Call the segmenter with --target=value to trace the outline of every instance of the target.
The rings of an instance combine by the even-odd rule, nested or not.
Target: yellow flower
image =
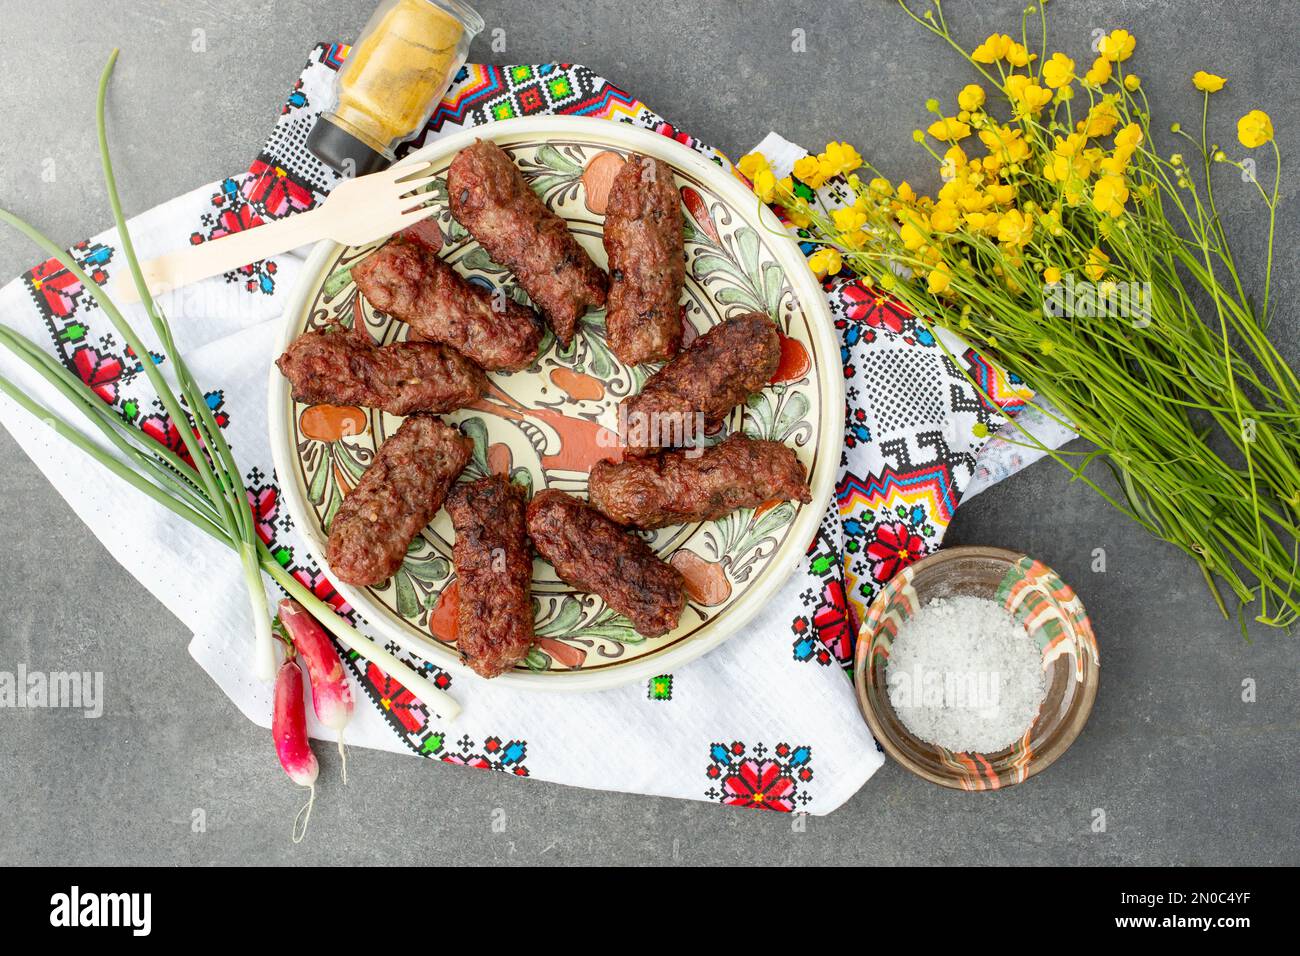
[[[917,251],[925,244],[928,237],[917,224],[910,221],[901,225],[899,234],[905,248],[911,251]]]
[[[1110,260],[1109,256],[1099,248],[1094,246],[1089,252],[1085,269],[1085,274],[1094,282],[1098,281],[1106,274],[1106,265]]]
[[[1098,57],[1082,79],[1084,83],[1093,87],[1100,87],[1110,80],[1112,76],[1113,68],[1110,61],[1103,57]]]
[[[1136,74],[1129,74],[1124,77],[1123,84],[1126,90],[1132,92],[1138,90],[1141,85],[1141,78]]]
[[[987,192],[996,204],[1003,205],[1008,205],[1014,201],[1015,195],[1015,187],[1009,184],[993,184],[988,187]]]
[[[1093,188],[1092,198],[1094,206],[1101,212],[1108,214],[1113,218],[1117,218],[1124,213],[1124,205],[1128,198],[1129,192],[1122,176],[1104,175],[1098,179]]]
[[[1098,51],[1108,60],[1114,62],[1121,62],[1127,60],[1133,54],[1136,44],[1136,39],[1126,29],[1116,29],[1102,39]]]
[[[808,265],[819,279],[839,273],[843,264],[840,252],[832,247],[821,247],[808,258]]]
[[[1144,135],[1138,123],[1131,122],[1115,134],[1115,143],[1117,150],[1121,149],[1131,153],[1143,142]]]
[[[1094,105],[1089,111],[1086,120],[1082,120],[1076,125],[1076,129],[1088,137],[1095,137],[1108,135],[1112,132],[1118,123],[1120,118],[1113,102],[1108,99],[1104,99]]]
[[[800,229],[807,228],[812,222],[812,216],[810,211],[802,202],[798,205],[784,206],[787,219],[796,228]]]
[[[757,171],[770,169],[767,159],[761,153],[753,152],[742,157],[737,164],[739,171],[753,183]]]
[[[844,233],[852,232],[859,229],[867,223],[867,215],[855,207],[843,207],[833,210],[832,216],[836,229]]]
[[[869,234],[862,230],[854,230],[856,231],[841,233],[836,237],[836,241],[840,244],[852,250],[860,250],[866,246],[870,238]]]
[[[957,198],[957,203],[964,212],[975,212],[982,211],[992,204],[992,198],[974,186],[966,184],[961,189]]]
[[[955,118],[942,118],[928,126],[927,133],[937,139],[944,142],[956,142],[970,136],[972,131],[969,125]]]
[[[959,220],[957,207],[953,203],[943,202],[936,205],[931,214],[931,226],[934,231],[942,233],[952,232],[957,228]]]
[[[1004,34],[992,34],[972,52],[972,58],[975,62],[989,64],[994,63],[1006,57],[1014,42],[1010,37]]]
[[[973,112],[983,106],[986,100],[986,93],[982,87],[977,84],[969,84],[958,93],[958,104],[961,109]]]
[[[841,142],[831,142],[827,144],[826,151],[818,156],[820,164],[833,170],[832,175],[843,175],[851,172],[863,166],[863,159],[856,149],[850,144]]]
[[[1106,176],[1122,176],[1126,170],[1131,156],[1130,152],[1117,148],[1113,154],[1100,160],[1097,164],[1097,171]]]
[[[815,156],[808,155],[801,158],[794,163],[793,171],[795,176],[813,189],[819,188],[825,184],[830,175]]]
[[[1256,148],[1273,140],[1274,134],[1272,122],[1268,114],[1260,110],[1252,110],[1240,118],[1237,125],[1238,138],[1242,145],[1248,148]]]
[[[1023,130],[1000,126],[992,126],[980,131],[979,138],[989,150],[990,156],[995,157],[1002,162],[1013,163],[1023,162],[1029,155],[1029,147],[1023,138]]]
[[[1006,58],[1011,65],[1017,67],[1024,67],[1037,58],[1037,54],[1033,54],[1029,53],[1025,46],[1018,42],[1011,43],[1006,52]]]
[[[949,289],[953,277],[947,262],[939,261],[929,275],[927,281],[927,290],[933,294],[941,294]]]
[[[1023,246],[1032,238],[1033,228],[1033,219],[1032,214],[1022,214],[1018,209],[1011,209],[1004,213],[998,221],[997,237],[1000,242],[1012,246]]]
[[[1193,85],[1199,90],[1209,93],[1217,92],[1222,89],[1226,82],[1224,77],[1209,73],[1205,71],[1196,71],[1192,77]]]
[[[971,230],[982,233],[992,235],[996,234],[1000,217],[997,213],[973,211],[967,213],[964,217],[964,221]]]
[[[1062,274],[1060,269],[1053,266],[1049,266],[1043,270],[1043,278],[1045,283],[1051,285],[1060,283],[1062,279]]]
[[[1021,74],[1012,74],[1007,79],[1004,86],[1005,91],[1019,113],[1037,113],[1050,101],[1052,96],[1051,92],[1033,82],[1031,77]]]
[[[785,211],[787,219],[797,228],[805,228],[812,222],[811,211],[806,201],[795,194],[792,178],[787,176],[777,182],[776,187],[777,200],[781,203]]]
[[[776,186],[776,179],[772,171],[768,168],[763,168],[755,171],[752,177],[752,190],[765,203],[770,203],[775,200]]]
[[[902,181],[897,188],[897,192],[898,198],[904,202],[910,203],[916,199],[914,190],[907,181]]]
[[[1049,87],[1056,89],[1067,85],[1074,77],[1075,62],[1063,53],[1057,52],[1052,55],[1050,59],[1043,64],[1042,71],[1043,79]]]

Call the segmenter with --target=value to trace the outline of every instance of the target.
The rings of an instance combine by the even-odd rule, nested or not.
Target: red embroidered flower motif
[[[342,615],[348,615],[352,614],[352,609],[345,599],[334,587],[321,571],[313,574],[304,568],[299,567],[291,572],[293,577],[306,587],[310,589],[315,596],[329,605]]]
[[[169,416],[159,415],[150,415],[142,421],[140,427],[144,433],[176,454],[192,468],[196,465],[190,453],[189,446],[181,437],[181,433]],[[188,441],[198,445],[198,439],[191,433]]]
[[[873,576],[877,582],[887,582],[902,568],[918,560],[926,554],[925,540],[915,533],[905,522],[895,521],[878,525],[875,530],[875,539],[866,546],[866,553],[873,562]]]
[[[56,260],[51,260],[33,270],[32,283],[34,290],[40,294],[51,314],[60,318],[65,318],[73,312],[76,306],[76,298],[83,290],[81,282],[72,274],[62,270],[62,265]],[[48,279],[41,274],[49,270],[52,264],[55,268],[54,274]]]
[[[654,130],[655,132],[673,139],[680,143],[689,147],[694,141],[690,135],[677,129],[674,125],[665,121],[661,121],[655,125]]]
[[[797,804],[805,805],[813,799],[804,786],[814,778],[811,763],[812,749],[805,745],[792,746],[784,742],[770,748],[760,743],[750,748],[737,740],[729,745],[719,742],[712,743],[709,748],[710,763],[706,768],[706,775],[713,783],[704,795],[722,804],[781,812],[794,812]]]
[[[878,293],[859,282],[853,282],[841,285],[838,291],[843,301],[846,316],[853,321],[860,322],[872,328],[886,328],[895,333],[902,333],[903,323],[908,316],[907,310],[895,301],[881,298]]]
[[[250,205],[243,205],[236,209],[226,209],[221,212],[218,219],[219,226],[213,230],[209,238],[214,239],[261,225],[263,221],[253,210]]]
[[[740,762],[736,772],[723,779],[722,784],[724,795],[721,802],[728,805],[783,812],[793,812],[795,808],[793,801],[795,782],[785,774],[782,765],[775,760],[759,761],[751,758]]]
[[[493,769],[491,762],[482,755],[475,755],[463,756],[456,754],[449,754],[441,758],[442,761],[451,764],[467,766],[487,770]]]
[[[378,696],[380,706],[387,712],[408,732],[415,733],[422,731],[428,721],[428,715],[422,703],[407,689],[382,671],[372,663],[367,662],[366,677]]]
[[[866,325],[873,327],[884,327],[896,333],[901,333],[903,329],[903,321],[909,317],[908,311],[894,300],[877,301],[875,308],[865,317]]]
[[[847,609],[847,603],[843,583],[838,579],[829,581],[823,591],[822,603],[814,613],[812,622],[820,640],[838,661],[846,662],[851,659],[853,651],[852,645],[853,631]]]
[[[247,490],[248,500],[256,522],[257,533],[262,542],[269,545],[275,537],[274,523],[278,515],[278,491],[274,485],[268,485],[262,488]]]
[[[241,190],[249,201],[261,203],[268,215],[281,218],[291,212],[309,209],[313,204],[313,196],[310,190],[294,180],[283,167],[270,166],[261,160],[256,160],[250,168],[250,176],[245,182]]]
[[[73,354],[72,359],[77,372],[84,382],[98,394],[106,403],[113,404],[117,397],[117,384],[123,372],[122,360],[114,356],[102,354],[91,346],[82,346]]]

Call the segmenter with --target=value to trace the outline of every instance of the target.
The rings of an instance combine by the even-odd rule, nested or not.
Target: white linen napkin
[[[961,495],[1000,479],[1037,457],[1014,445],[986,442],[1022,404],[1025,391],[952,338],[948,345],[987,380],[1002,409],[985,404],[920,326],[846,282],[827,289],[844,345],[849,404],[841,482],[809,555],[757,620],[709,655],[670,674],[616,690],[572,695],[525,692],[437,672],[465,708],[460,720],[444,727],[387,676],[357,660],[349,661],[358,703],[348,742],[578,786],[695,799],[775,811],[828,813],[849,798],[884,760],[860,717],[847,673],[858,616],[874,591],[897,567],[937,548]],[[97,466],[7,399],[0,399],[0,421],[111,554],[193,631],[190,653],[249,719],[268,727],[272,690],[250,674],[252,624],[238,564],[230,553]],[[334,595],[279,503],[267,433],[266,384],[282,308],[308,249],[181,290],[164,303],[181,349],[223,424],[265,534],[295,573],[328,599]],[[327,192],[333,180],[303,149],[301,135],[312,123],[347,48],[317,46],[264,152],[249,172],[198,188],[131,220],[137,250],[144,259],[311,206]],[[136,365],[87,294],[56,265],[46,264],[0,288],[0,320],[50,349],[131,420],[163,440],[175,439]],[[417,145],[465,126],[530,111],[594,114],[655,129],[727,162],[585,67],[554,65],[467,66]],[[107,281],[127,271],[112,230],[73,249],[91,273]],[[0,371],[72,421],[77,415],[15,357],[0,351]],[[148,324],[138,306],[126,312],[148,343]],[[1034,433],[1055,445],[1069,438],[1039,424]],[[333,740],[308,708],[312,736]],[[796,149],[769,136],[763,152]]]

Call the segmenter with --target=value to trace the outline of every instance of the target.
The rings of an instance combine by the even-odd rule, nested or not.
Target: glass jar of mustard
[[[394,160],[396,146],[422,129],[466,59],[470,43],[485,25],[478,13],[460,0],[382,0],[354,45],[337,77],[334,102],[318,119],[307,140],[308,149],[323,162],[344,176],[363,175],[386,167]]]

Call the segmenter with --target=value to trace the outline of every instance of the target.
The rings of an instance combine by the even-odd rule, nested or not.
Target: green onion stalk
[[[936,98],[925,105],[938,118],[913,137],[938,165],[944,185],[931,197],[884,176],[846,143],[796,163],[793,177],[778,181],[759,155],[740,160],[761,198],[781,204],[804,238],[822,244],[809,263],[822,276],[852,271],[884,298],[900,301],[919,321],[949,328],[1035,390],[1031,404],[1072,427],[1095,447],[1084,452],[1050,449],[1029,434],[1025,443],[1039,448],[1152,533],[1195,559],[1226,617],[1221,582],[1235,599],[1244,636],[1249,606],[1260,624],[1290,630],[1300,615],[1300,379],[1267,336],[1281,159],[1268,115],[1255,109],[1238,121],[1238,140],[1247,150],[1272,145],[1272,188],[1258,181],[1255,160],[1234,160],[1206,134],[1210,98],[1225,80],[1201,71],[1192,80],[1203,95],[1199,138],[1172,124],[1185,155],[1158,152],[1151,125],[1152,111],[1139,77],[1125,69],[1138,41],[1125,30],[1109,32],[1092,62],[1049,51],[1044,3],[1027,6],[1015,37],[996,33],[969,54],[953,37],[940,1],[919,14],[900,0],[907,14],[964,56],[977,73],[947,111]],[[1262,299],[1250,296],[1222,220],[1215,168],[1233,170],[1268,211]],[[827,205],[817,190],[837,174],[850,187],[844,204]],[[1098,459],[1110,467],[1119,490],[1109,491],[1085,472]]]
[[[365,638],[278,563],[258,536],[238,465],[196,381],[175,343],[168,321],[147,287],[123,213],[107,142],[104,102],[118,53],[114,49],[100,78],[96,111],[99,148],[108,194],[122,249],[148,318],[177,381],[175,392],[150,358],[150,351],[103,288],[91,280],[74,258],[28,222],[0,207],[0,220],[20,231],[80,281],[137,356],[151,385],[180,434],[189,459],[150,439],[115,413],[84,381],[46,351],[11,328],[0,324],[0,343],[35,372],[83,416],[102,441],[97,441],[1,375],[0,391],[119,478],[233,551],[240,561],[255,624],[254,671],[260,680],[272,681],[276,670],[271,619],[262,577],[264,572],[305,608],[347,648],[392,674],[444,720],[454,719],[460,708],[450,696],[377,644]]]

